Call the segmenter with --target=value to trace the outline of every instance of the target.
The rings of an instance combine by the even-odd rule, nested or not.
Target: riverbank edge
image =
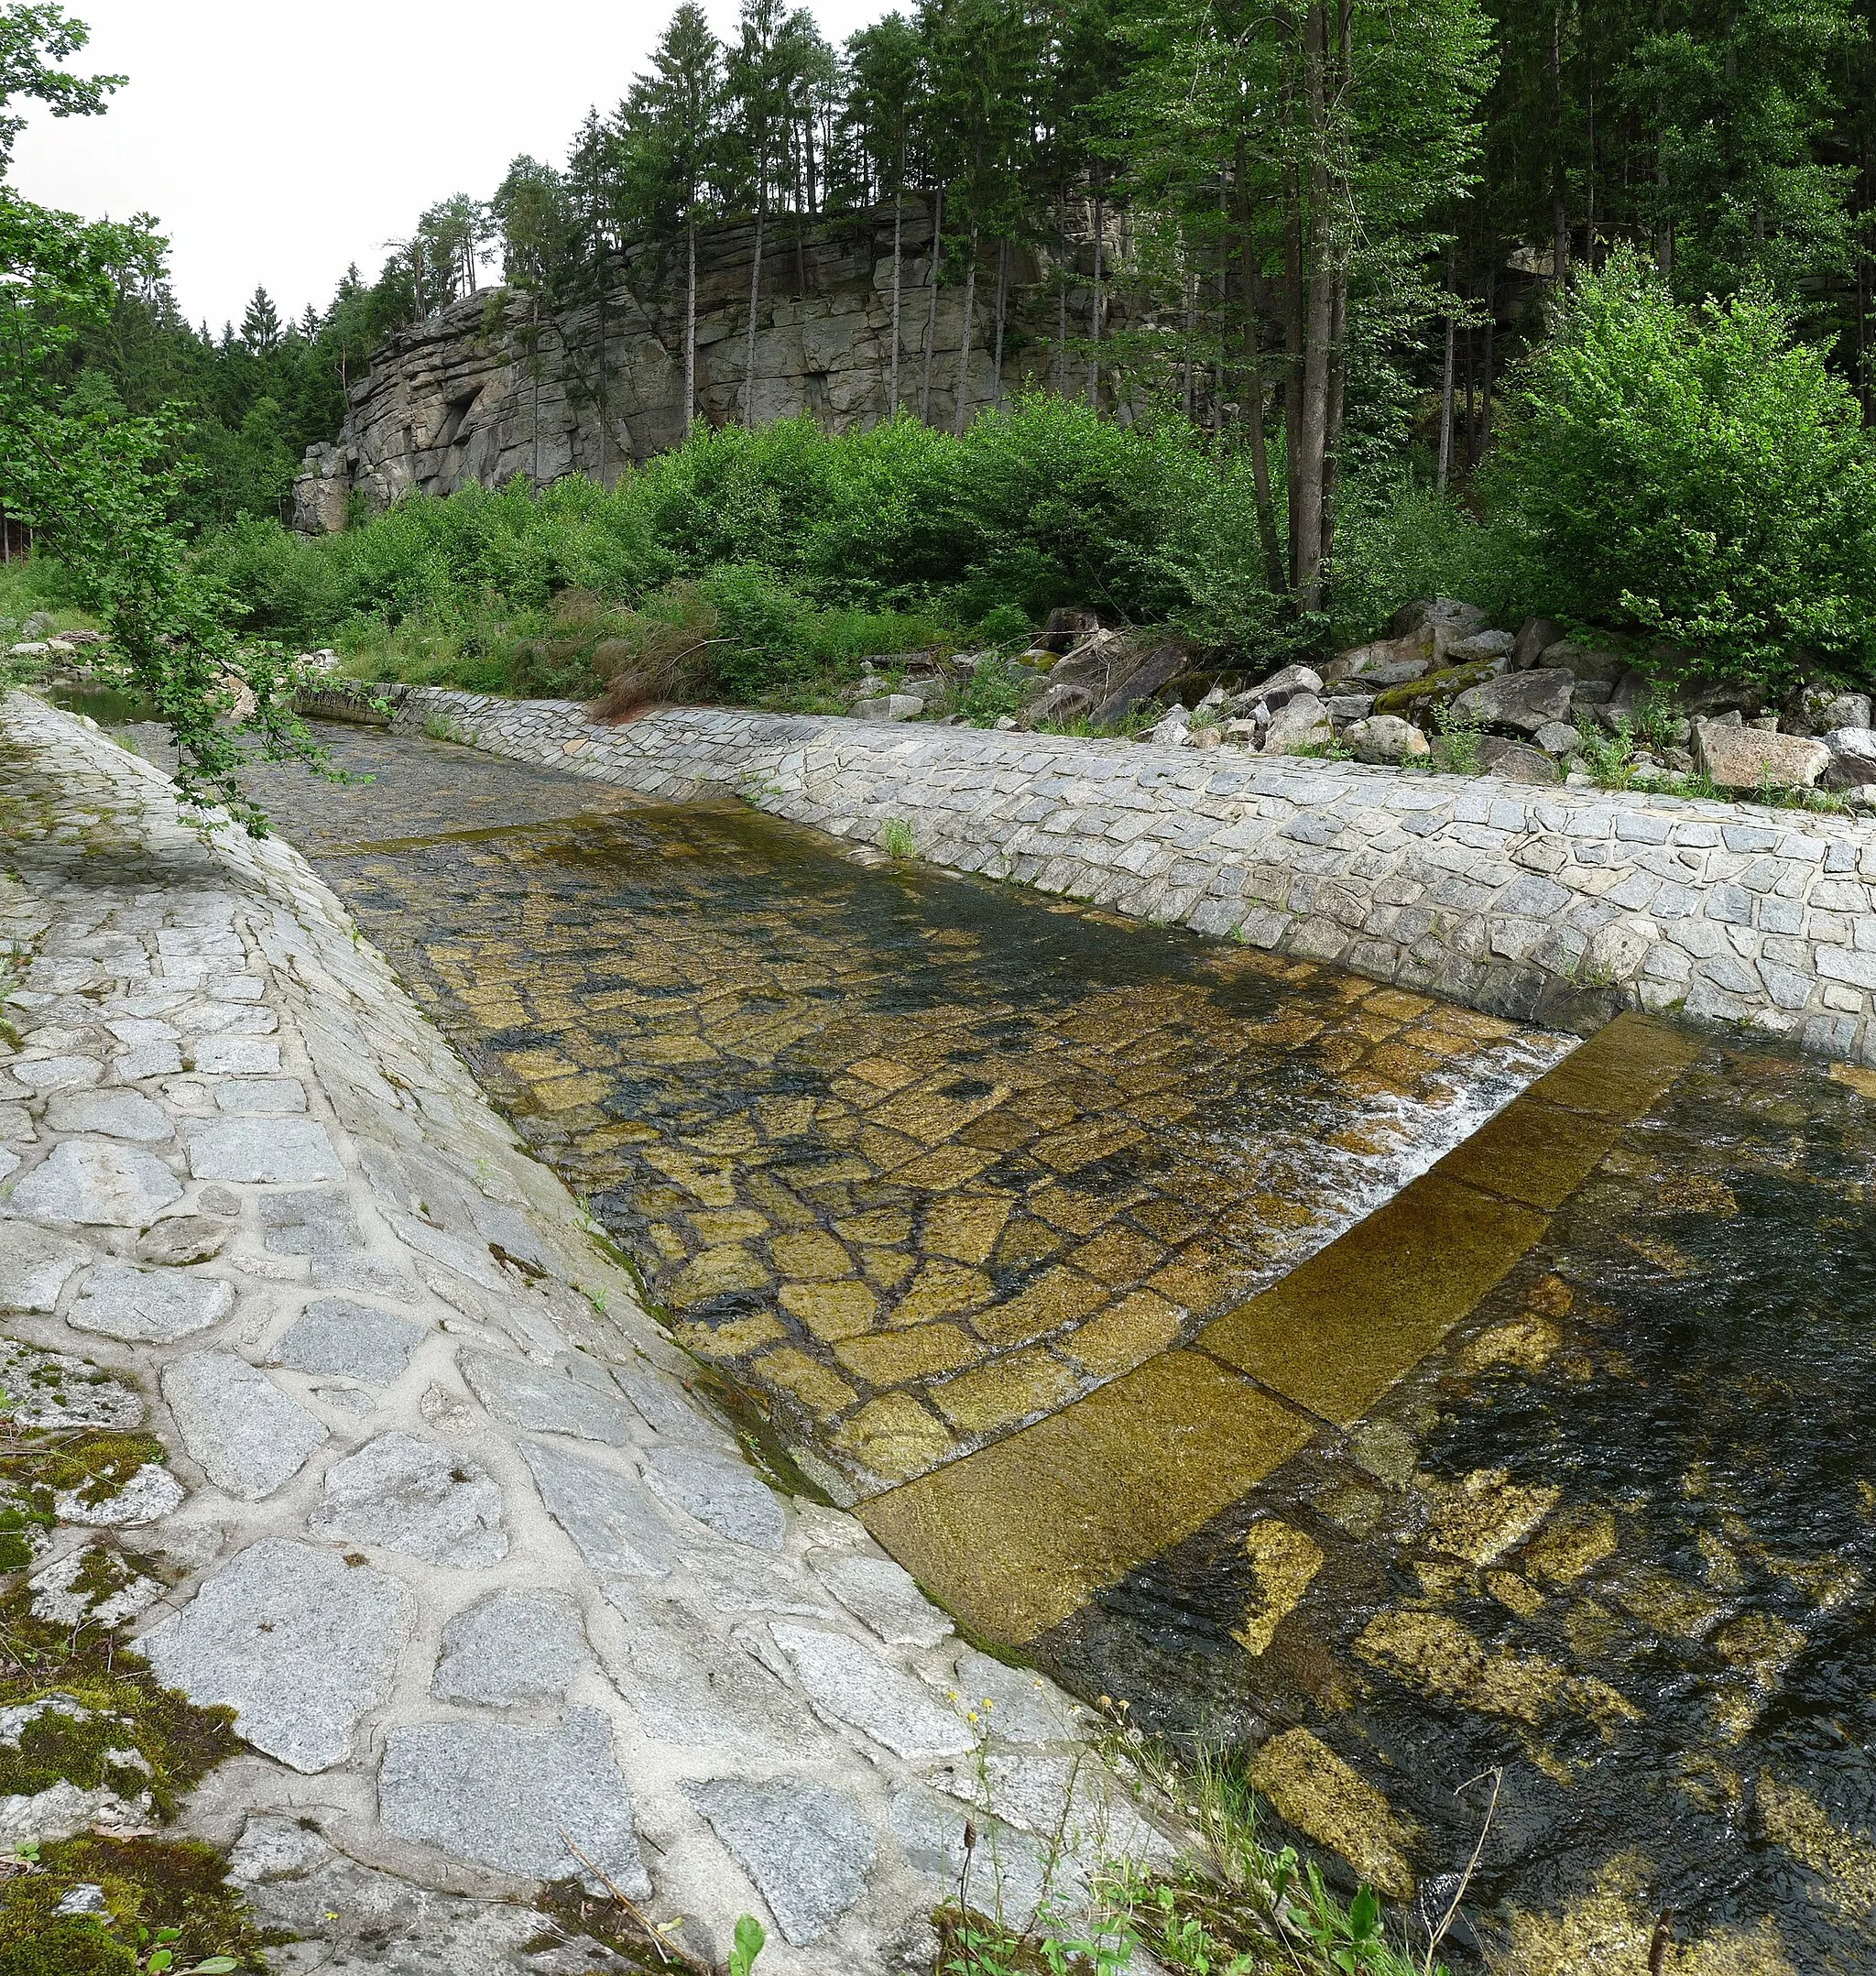
[[[1323,963],[1515,1020],[1591,1033],[1624,1009],[1777,1034],[1830,1059],[1876,1064],[1876,825],[1843,817],[1629,792],[1554,789],[1362,765],[1106,740],[709,708],[660,708],[621,726],[595,722],[574,702],[514,701],[441,688],[333,683],[298,696],[304,715],[365,721],[552,767],[672,802],[724,793],[848,842]]]
[[[571,1194],[519,1141],[299,851],[179,816],[171,781],[88,722],[17,693],[0,700],[0,735],[16,766],[0,886],[9,1035],[0,1043],[0,1340],[62,1361],[165,1447],[157,1511],[60,1512],[20,1595],[54,1599],[71,1573],[135,1593],[109,1617],[169,1684],[204,1706],[229,1703],[248,1747],[206,1776],[171,1831],[223,1847],[259,1923],[299,1938],[283,1968],[376,1960],[389,1930],[414,1973],[486,1966],[548,1976],[627,1965],[533,1911],[538,1883],[578,1872],[557,1836],[567,1829],[651,1913],[689,1915],[684,1942],[720,1963],[739,1911],[766,1916],[776,1972],[926,1969],[935,1949],[927,1916],[956,1882],[981,1755],[1047,1790],[1066,1778],[1065,1841],[996,1823],[1011,1912],[1087,1877],[1109,1852],[1170,1856],[1091,1754],[1085,1714],[1045,1681],[976,1654],[852,1516],[765,1487]],[[143,1815],[59,1787],[6,1802],[4,1838],[33,1842]]]

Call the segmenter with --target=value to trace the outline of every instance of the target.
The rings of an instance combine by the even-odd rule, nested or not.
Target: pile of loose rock
[[[1343,653],[1318,668],[1293,663],[1240,690],[1212,677],[1189,708],[1176,696],[1146,737],[1200,749],[1231,746],[1263,754],[1334,753],[1373,764],[1443,768],[1540,785],[1590,779],[1587,759],[1620,737],[1628,743],[1622,771],[1639,781],[1706,775],[1719,791],[1826,789],[1876,806],[1876,740],[1870,696],[1812,678],[1779,702],[1751,682],[1692,680],[1685,655],[1657,649],[1653,671],[1627,653],[1572,637],[1555,621],[1532,617],[1516,631],[1490,628],[1488,611],[1460,600],[1416,601],[1397,613],[1385,638]],[[1016,726],[1080,717],[1108,724],[1199,675],[1189,648],[1175,641],[1153,645],[1100,627],[1090,613],[1057,611],[1029,662],[1047,665]],[[915,718],[928,702],[908,700],[880,705],[877,717]]]

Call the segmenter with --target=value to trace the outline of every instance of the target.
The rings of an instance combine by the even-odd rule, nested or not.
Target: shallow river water
[[[351,785],[267,771],[260,793],[515,1121],[632,1255],[682,1342],[746,1392],[811,1482],[847,1502],[975,1627],[1155,1729],[1231,1742],[1280,1816],[1409,1906],[1441,1908],[1498,1793],[1461,1938],[1522,1971],[1644,1971],[1657,1916],[1674,1912],[1667,1969],[1698,1976],[1876,1969],[1876,1077],[1653,1028],[1585,1046],[1574,1096],[1559,1040],[1325,970],[981,883],[875,862],[743,808],[649,806],[594,784],[431,742],[338,728],[326,734]],[[1624,1097],[1594,1099],[1591,1056],[1613,1049],[1646,1067]]]

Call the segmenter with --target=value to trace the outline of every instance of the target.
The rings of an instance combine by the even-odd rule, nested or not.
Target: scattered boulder
[[[1695,759],[1719,789],[1749,791],[1767,783],[1779,788],[1813,787],[1832,760],[1831,751],[1823,741],[1709,719],[1694,721]]]
[[[1560,757],[1575,753],[1582,747],[1583,737],[1577,726],[1561,722],[1550,722],[1538,728],[1533,737],[1536,746],[1550,755]]]
[[[1564,626],[1545,617],[1533,617],[1527,618],[1515,636],[1511,651],[1511,670],[1523,671],[1533,669],[1548,648],[1563,640],[1566,635]]]
[[[1480,772],[1503,780],[1536,786],[1554,785],[1563,778],[1555,761],[1539,748],[1498,735],[1481,737],[1478,751]]]
[[[1482,607],[1456,599],[1443,597],[1413,602],[1399,609],[1391,621],[1390,631],[1397,639],[1427,628],[1433,633],[1432,659],[1443,664],[1452,647],[1487,629],[1489,614]]]
[[[1496,660],[1503,667],[1509,664],[1514,639],[1512,634],[1500,630],[1490,630],[1479,633],[1449,646],[1445,655],[1446,662],[1456,664]]]
[[[1358,721],[1347,729],[1343,737],[1358,760],[1369,764],[1399,766],[1404,762],[1425,758],[1431,752],[1424,734],[1409,721],[1391,715],[1378,715]]]
[[[1249,697],[1269,706],[1273,714],[1298,694],[1321,695],[1324,686],[1323,676],[1307,667],[1293,664],[1285,667],[1252,690]]]
[[[1148,733],[1147,738],[1152,743],[1175,746],[1182,745],[1191,726],[1191,715],[1183,705],[1176,702]]]
[[[1612,689],[1630,669],[1629,661],[1622,654],[1569,640],[1560,640],[1546,648],[1541,656],[1541,670],[1565,670],[1580,681],[1604,682]]]
[[[1272,755],[1294,752],[1302,747],[1325,744],[1334,737],[1325,704],[1315,692],[1298,690],[1273,714],[1260,752]]]
[[[1423,628],[1399,639],[1382,639],[1345,652],[1321,669],[1323,679],[1329,683],[1354,682],[1379,690],[1417,679],[1429,671],[1433,663],[1433,635],[1430,628]]]
[[[1867,694],[1847,691],[1828,681],[1810,681],[1794,691],[1784,704],[1782,730],[1801,736],[1827,737],[1834,731],[1869,729],[1871,720],[1871,697]]]
[[[1049,684],[1042,693],[1025,705],[1022,715],[1023,724],[1032,726],[1045,721],[1073,719],[1090,711],[1094,704],[1094,693],[1087,685],[1070,682]]]
[[[1461,693],[1498,676],[1489,661],[1430,672],[1377,693],[1372,712],[1376,715],[1398,715],[1423,725],[1435,709],[1452,704]]]
[[[1068,653],[1077,642],[1091,633],[1100,629],[1098,616],[1091,610],[1072,606],[1061,606],[1051,611],[1043,630],[1036,639],[1036,646],[1042,650],[1061,654]]]
[[[1575,682],[1573,673],[1560,669],[1546,669],[1490,678],[1457,694],[1452,704],[1456,715],[1495,729],[1509,729],[1522,736],[1533,736],[1545,725],[1563,721],[1569,714]]]
[[[1116,684],[1094,709],[1092,717],[1098,725],[1117,720],[1155,694],[1187,666],[1191,656],[1187,648],[1178,641],[1169,641],[1152,649],[1140,664]]]
[[[1374,701],[1373,694],[1331,694],[1324,702],[1332,724],[1341,728],[1366,719],[1372,711]]]
[[[896,692],[882,696],[859,700],[855,703],[852,711],[854,717],[863,721],[877,723],[897,722],[915,718],[924,711],[924,700],[919,695]]]
[[[1821,776],[1822,786],[1835,790],[1868,790],[1876,784],[1876,733],[1868,726],[1834,729],[1821,737],[1832,759]]]
[[[1708,681],[1696,685],[1684,685],[1675,693],[1675,702],[1692,722],[1737,714],[1743,722],[1761,717],[1766,709],[1763,689],[1751,682],[1733,681]]]

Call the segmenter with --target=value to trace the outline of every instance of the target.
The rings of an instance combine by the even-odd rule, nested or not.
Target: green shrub
[[[983,641],[1017,645],[1054,605],[1078,602],[1135,625],[1172,624],[1248,661],[1276,658],[1293,640],[1262,577],[1248,466],[1178,420],[1122,427],[1051,397],[980,415],[961,440],[903,416],[867,431],[830,436],[806,416],[755,430],[697,428],[682,446],[624,475],[612,490],[573,478],[534,494],[522,484],[402,500],[387,513],[325,539],[304,540],[268,519],[245,519],[209,533],[198,553],[249,634],[342,649],[352,672],[528,695],[587,698],[612,688],[619,704],[685,691],[802,707],[833,705],[861,659],[960,646],[973,625]],[[670,601],[683,586],[709,621],[681,650],[659,628],[692,621]]]
[[[1519,531],[1502,522],[1477,519],[1452,493],[1436,491],[1408,470],[1349,488],[1336,525],[1332,617],[1334,640],[1342,647],[1378,636],[1391,615],[1406,601],[1445,595],[1462,598],[1486,608],[1496,621],[1513,621],[1524,615],[1532,583],[1528,554]]]
[[[1690,311],[1676,304],[1646,259],[1621,248],[1600,271],[1578,277],[1552,335],[1534,355],[1511,401],[1492,491],[1503,512],[1523,533],[1535,569],[1540,609],[1660,637],[1689,651],[1702,671],[1774,682],[1819,663],[1867,680],[1876,660],[1876,463],[1849,387],[1827,368],[1822,353],[1795,340],[1794,313],[1784,303],[1753,293]]]

